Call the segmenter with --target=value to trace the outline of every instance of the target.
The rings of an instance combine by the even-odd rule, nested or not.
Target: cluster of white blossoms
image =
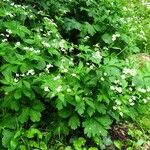
[[[146,87],[148,88],[138,88],[137,91],[143,93],[149,93],[150,91],[150,87]]]
[[[24,73],[22,74],[16,73],[15,77],[16,76],[14,79],[14,82],[18,82],[20,77],[23,77],[28,76],[36,74],[35,73],[34,69],[31,69],[26,72],[28,73]]]
[[[119,36],[120,38],[120,34],[116,33],[117,34],[113,34],[112,37],[112,41],[115,41]]]
[[[122,87],[118,86],[110,86],[110,89],[113,91],[120,93],[122,93]]]
[[[101,60],[102,58],[102,56],[100,52],[99,51],[95,51],[97,52],[92,53],[92,57],[96,59]]]
[[[53,67],[53,65],[51,64],[47,64],[45,69],[48,74],[49,72],[49,68]]]
[[[68,71],[67,67],[66,69],[62,64],[60,67],[60,71],[63,73],[67,73]],[[63,61],[63,60],[62,59],[62,61]],[[65,60],[64,59],[64,61],[65,61]]]
[[[131,96],[131,98],[129,100],[129,104],[130,106],[134,106],[135,105],[136,97],[137,96]]]
[[[77,77],[77,74],[73,73],[72,72],[71,76],[76,77]]]
[[[62,86],[60,85],[56,88],[56,92],[58,92],[58,93],[62,91]]]
[[[15,47],[19,47],[21,45],[20,42],[16,42]]]
[[[121,107],[121,101],[119,100],[115,100],[115,105],[113,107],[114,110],[120,110],[121,109],[120,105]]]
[[[44,21],[45,20],[50,24],[54,25],[56,27],[58,26],[55,24],[53,19],[50,19],[46,17],[44,17]]]
[[[50,90],[48,86],[45,86],[44,89],[45,92],[49,92]]]
[[[56,77],[55,76],[53,80],[56,81],[54,80],[59,80],[61,77],[62,76],[58,75]]]
[[[42,45],[47,48],[50,48],[51,47],[49,43],[44,41],[42,41]]]
[[[40,52],[40,50],[36,50],[32,47],[23,47],[23,50],[29,51],[35,53],[35,54],[39,54]],[[17,44],[17,43],[16,42],[16,44]],[[19,44],[19,43],[18,42],[18,44]]]
[[[28,70],[28,72],[26,74],[27,76],[32,75],[36,74],[35,73],[34,69],[32,69]]]
[[[123,73],[126,77],[126,75],[135,76],[137,72],[135,69],[130,69],[125,67],[123,70]]]

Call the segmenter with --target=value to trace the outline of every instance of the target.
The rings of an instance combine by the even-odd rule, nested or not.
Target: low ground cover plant
[[[121,121],[127,121],[132,124],[133,123],[136,128],[128,126],[128,129],[140,130],[145,136],[141,139],[135,136],[131,130],[127,131],[129,136],[134,137],[125,146],[131,149],[144,147],[147,141],[150,128],[150,71],[150,58],[148,53],[146,54],[149,50],[148,46],[149,34],[143,25],[149,19],[145,19],[149,8],[142,4],[143,12],[145,8],[145,16],[141,18],[141,23],[138,22],[138,13],[134,10],[142,3],[131,1],[132,5],[129,7],[127,2],[122,2],[115,0],[101,0],[97,1],[93,0],[48,1],[28,1],[16,1],[4,0],[0,2],[0,59],[1,63],[0,70],[0,83],[1,87],[0,92],[0,128],[1,146],[3,149],[16,150],[30,150],[34,149],[45,150],[53,149],[80,150],[86,150],[107,149],[110,145],[122,149],[121,141],[113,141],[110,130]],[[134,15],[129,17],[129,12]],[[140,144],[136,141],[140,140]]]

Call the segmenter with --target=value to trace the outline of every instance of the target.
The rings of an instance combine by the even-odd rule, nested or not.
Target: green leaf
[[[77,102],[75,106],[77,108],[75,110],[81,115],[84,113],[85,109],[85,105],[84,101],[80,101],[82,102]]]
[[[123,145],[121,141],[120,140],[116,140],[115,142],[114,140],[114,145],[120,150],[121,150]]]
[[[80,127],[80,121],[78,116],[77,115],[73,115],[69,120],[69,122],[68,123],[71,128],[75,130],[75,128],[76,130],[79,125]]]
[[[26,88],[30,89],[31,87],[29,82],[24,80],[23,81],[23,82]]]
[[[106,136],[107,134],[107,130],[102,126],[100,122],[99,123],[96,119],[92,118],[88,118],[90,119],[86,119],[83,123],[84,124],[82,124],[84,128],[84,132],[89,138],[94,137],[97,135],[98,136],[102,136],[100,135]]]
[[[42,134],[39,130],[34,128],[30,128],[27,132],[26,136],[29,138],[31,138],[35,137],[36,134],[38,138],[41,139],[42,139]]]
[[[100,116],[102,117],[97,117],[96,119],[100,124],[104,126],[105,129],[109,129],[112,122],[109,116]]]
[[[5,129],[5,131],[4,129],[2,135],[3,133],[2,144],[5,148],[10,148],[10,143],[14,135],[14,133],[10,131]]]
[[[21,115],[18,117],[18,120],[22,123],[26,122],[28,120],[30,112],[30,109],[28,108],[23,108],[22,111]]]
[[[33,122],[37,122],[40,121],[41,115],[41,113],[36,111],[32,109],[30,109],[30,113],[29,116],[30,114],[30,118]]]
[[[71,114],[71,110],[69,109],[63,108],[65,109],[60,110],[58,113],[60,117],[64,118],[68,118]]]
[[[15,99],[20,99],[22,94],[21,93],[21,89],[17,89],[14,94]]]
[[[102,34],[102,39],[105,43],[110,44],[112,43],[112,38],[110,34],[106,33],[103,35]]]
[[[34,111],[42,112],[45,108],[42,102],[38,101],[36,102],[38,103],[34,103],[34,106],[33,104],[32,109],[36,110]]]

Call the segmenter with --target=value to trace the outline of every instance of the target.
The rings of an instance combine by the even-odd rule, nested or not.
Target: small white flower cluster
[[[47,64],[45,69],[47,73],[48,72],[49,74],[49,68],[53,67],[53,65],[51,64]]]
[[[60,75],[56,75],[58,76],[54,77],[54,81],[58,80],[62,77]]]
[[[16,77],[14,78],[14,82],[18,82],[20,77],[24,77],[25,76],[24,72],[23,74],[20,74],[16,73]]]
[[[13,18],[15,16],[10,13],[11,12],[6,12],[5,15],[10,17]]]
[[[68,71],[68,69],[66,67],[65,69],[63,65],[61,65],[60,68],[62,73],[67,73]]]
[[[137,96],[131,96],[131,99],[130,97],[129,102],[130,106],[134,106],[135,105],[136,97]]]
[[[143,99],[143,102],[146,104],[148,101],[148,99]]]
[[[40,52],[40,50],[36,50],[32,47],[23,47],[24,50],[32,52],[36,54],[39,54]],[[16,42],[16,44],[17,44],[17,43]],[[19,43],[18,42],[18,44],[19,44]]]
[[[84,40],[88,40],[90,37],[89,36],[85,36],[84,39]]]
[[[20,46],[20,42],[16,42],[15,47],[19,47]]]
[[[113,107],[114,110],[120,110],[121,108],[120,109],[121,103],[121,101],[119,100],[115,100],[115,105]]]
[[[72,73],[71,76],[76,77],[78,76],[74,73]]]
[[[12,2],[13,3],[9,4],[15,8],[19,8],[25,10],[27,7],[28,9],[28,6],[16,4]],[[31,11],[31,10],[30,9],[30,11]]]
[[[50,19],[46,17],[44,17],[44,21],[45,20],[56,27],[58,26],[54,23],[53,19]]]
[[[70,93],[71,91],[70,87],[69,89],[68,87],[67,92]]]
[[[142,93],[146,93],[148,91],[144,88],[138,88],[137,91]]]
[[[6,32],[10,34],[12,34],[12,31],[10,29],[6,29]]]
[[[45,86],[44,89],[45,92],[49,92],[50,91],[48,86]]]
[[[122,93],[122,87],[116,86],[110,86],[110,89],[113,91],[120,93]]]
[[[59,43],[59,45],[61,48],[62,49],[66,48],[65,47],[66,41],[62,39]]]
[[[34,69],[32,69],[28,70],[28,72],[26,74],[27,76],[32,75],[36,74],[35,73]]]
[[[98,51],[97,51],[93,53],[92,56],[94,58],[100,60],[102,59],[102,56],[100,52]]]
[[[103,49],[108,51],[109,49],[107,47],[103,47]]]
[[[9,34],[6,34],[6,35],[2,33],[0,35],[1,36],[3,37],[2,42],[3,43],[7,42],[9,40],[7,39],[9,36]]]
[[[44,41],[42,41],[42,45],[47,48],[50,48],[51,47],[49,43]]]
[[[135,69],[130,69],[125,67],[123,70],[123,72],[124,76],[128,75],[135,76],[137,72]],[[122,77],[123,77],[123,76],[122,75]]]
[[[100,80],[103,81],[105,80],[104,77],[101,77]]]
[[[56,92],[58,92],[58,93],[62,91],[62,86],[60,85],[56,88]]]
[[[2,43],[4,43],[8,41],[6,38],[2,40]]]
[[[116,33],[117,34],[113,34],[112,37],[112,41],[115,41],[119,36],[120,38],[120,34]]]

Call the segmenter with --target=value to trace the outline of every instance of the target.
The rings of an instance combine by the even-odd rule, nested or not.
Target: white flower
[[[133,98],[131,99],[136,100],[136,97],[134,96],[131,97]]]
[[[130,105],[133,106],[136,104],[133,102],[131,102]]]
[[[146,90],[143,88],[138,88],[137,90],[142,93],[146,93]]]
[[[10,34],[12,34],[12,31],[10,29],[6,29],[6,31]]]
[[[150,87],[148,87],[147,90],[147,92],[150,92]]]
[[[147,99],[143,99],[143,102],[146,103],[147,103]]]
[[[102,59],[101,53],[98,51],[96,51],[96,52],[92,54],[92,57],[96,59]]]
[[[104,76],[107,76],[107,74],[108,73],[104,72]]]
[[[2,41],[3,43],[9,40],[6,39],[3,39]]]
[[[129,101],[130,103],[134,101],[130,98]]]
[[[26,75],[24,73],[19,76],[25,77],[24,76]]]
[[[16,73],[16,77],[19,77],[19,75],[20,74]]]
[[[121,101],[116,101],[117,106],[118,105],[121,105]]]
[[[20,46],[20,42],[16,42],[15,46]]]
[[[110,89],[114,91],[115,89],[115,87],[114,86],[110,86]]]
[[[115,80],[114,83],[117,84],[121,81],[118,80]]]
[[[136,70],[134,69],[124,68],[123,71],[124,74],[127,75],[135,76],[136,74]]]
[[[121,78],[124,79],[127,77],[125,75],[121,75]]]
[[[55,78],[54,76],[54,80],[57,80],[61,78],[60,74],[59,76],[58,74]]]
[[[116,33],[118,34],[113,34],[112,37],[112,41],[115,41],[117,37],[120,37],[120,34]]]
[[[50,68],[54,66],[52,64],[48,64],[47,63],[46,68]]]
[[[121,112],[119,112],[120,116],[123,116],[123,113]]]
[[[45,88],[44,86],[44,91],[49,92],[50,91],[48,86],[46,86]]]
[[[71,88],[70,90],[68,87],[67,92],[71,92]]]
[[[63,69],[64,74],[65,73],[68,72],[68,69]]]
[[[61,85],[57,87],[56,90],[57,92],[61,92],[62,90],[62,86]]]
[[[44,47],[45,47],[49,48],[50,46],[50,44],[44,41],[42,43]]]
[[[117,110],[117,107],[115,106],[112,107],[114,108],[112,109]]]
[[[121,87],[117,87],[115,88],[118,93],[122,93],[122,88]]]
[[[36,72],[32,69],[28,70],[28,71],[26,75],[28,76],[29,75],[34,75],[35,73]]]
[[[70,74],[75,77],[78,76],[74,73]]]
[[[116,40],[116,36],[114,35],[112,35],[112,41],[115,41]]]
[[[100,81],[104,81],[104,78],[103,77],[99,78],[102,80]]]
[[[18,79],[16,78],[14,78],[14,82],[18,82]]]
[[[130,86],[129,89],[129,91],[132,91],[133,90]]]

